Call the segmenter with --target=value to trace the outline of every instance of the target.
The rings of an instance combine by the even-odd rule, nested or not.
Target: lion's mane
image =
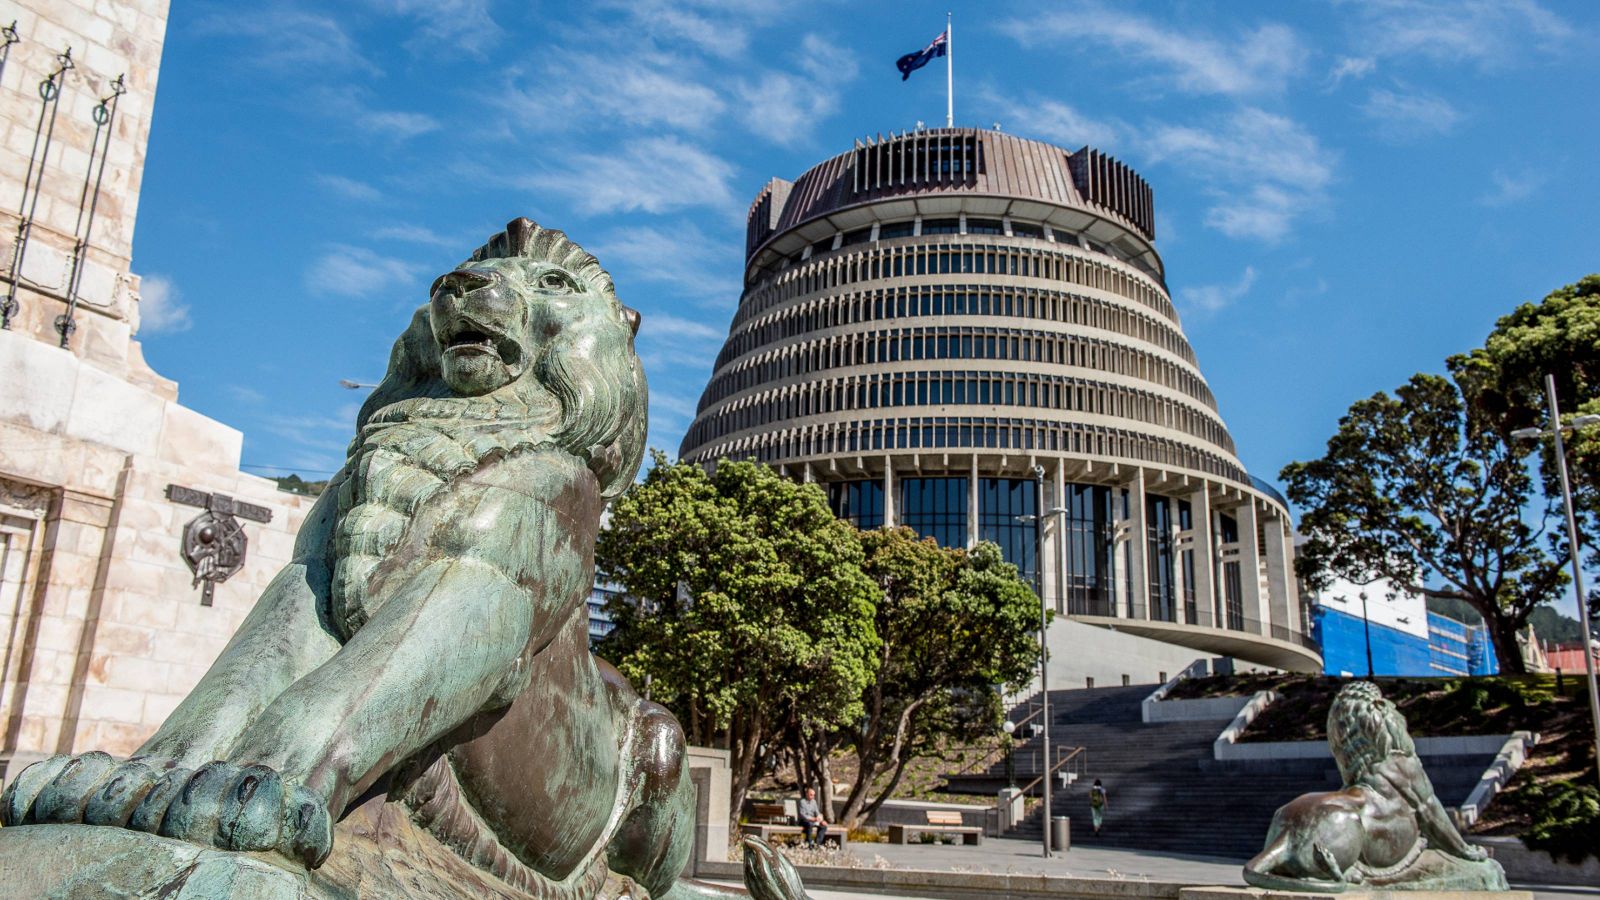
[[[476,470],[487,458],[538,449],[554,449],[577,455],[596,474],[603,497],[615,496],[632,480],[644,453],[646,382],[632,342],[639,316],[619,303],[610,277],[593,257],[559,231],[541,228],[527,219],[517,219],[475,251],[463,265],[495,258],[556,264],[575,276],[585,289],[532,311],[548,326],[528,329],[541,338],[529,364],[514,384],[481,397],[458,396],[445,384],[427,305],[421,307],[393,347],[388,372],[360,410],[346,464],[329,488],[338,491],[331,600],[335,622],[347,638],[365,622],[369,612],[367,581],[400,539],[417,509],[458,478]]]
[[[1384,698],[1375,684],[1365,681],[1357,681],[1343,687],[1330,707],[1327,724],[1330,747],[1346,786],[1359,782],[1377,765],[1390,756],[1397,753],[1415,757],[1415,746],[1407,730],[1404,717],[1390,700]]]

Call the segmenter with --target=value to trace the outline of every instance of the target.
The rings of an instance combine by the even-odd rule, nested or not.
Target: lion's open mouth
[[[520,358],[520,348],[514,340],[487,330],[469,321],[460,321],[441,341],[443,352],[463,356],[494,356],[507,365],[515,365]]]

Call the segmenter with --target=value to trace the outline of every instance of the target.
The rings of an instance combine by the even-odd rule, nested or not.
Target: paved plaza
[[[1201,855],[1164,854],[1122,849],[1099,848],[1080,842],[1069,851],[1046,861],[1042,856],[1039,842],[1010,839],[988,839],[982,846],[907,844],[852,844],[851,853],[870,866],[876,857],[895,868],[1002,874],[1037,873],[1060,876],[1180,882],[1197,885],[1243,886],[1240,860]],[[1556,886],[1512,885],[1532,890],[1536,900],[1567,900],[1600,897],[1600,886]],[[884,896],[808,888],[808,894],[817,900],[863,900]],[[909,897],[905,900],[925,900],[929,898]]]

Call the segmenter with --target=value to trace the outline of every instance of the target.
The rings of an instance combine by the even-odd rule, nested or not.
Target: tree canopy
[[[895,791],[910,761],[937,751],[944,740],[970,741],[993,732],[1001,714],[998,686],[1026,681],[1038,659],[1039,600],[994,543],[982,542],[969,551],[947,549],[905,527],[861,532],[866,572],[883,592],[876,606],[875,627],[881,639],[876,676],[863,693],[862,716],[834,729],[801,731],[795,737],[802,782],[821,784],[826,799],[831,800],[830,752],[836,748],[853,748],[860,763],[840,820],[849,824],[872,812]]]
[[[1449,366],[1475,413],[1504,440],[1516,429],[1549,425],[1544,376],[1554,374],[1558,401],[1565,421],[1578,414],[1600,414],[1600,275],[1589,275],[1546,296],[1540,303],[1525,303],[1499,320],[1481,348],[1450,358]],[[1600,534],[1600,428],[1588,428],[1569,435],[1567,446],[1575,506],[1579,512],[1583,543],[1589,548],[1591,564],[1600,564],[1594,536]],[[1539,455],[1544,495],[1557,502],[1560,495],[1552,442],[1546,440],[1535,447]],[[1591,609],[1600,612],[1591,595]]]
[[[1491,633],[1502,673],[1525,672],[1515,635],[1538,604],[1552,600],[1565,582],[1566,546],[1553,510],[1543,499],[1530,510],[1537,493],[1523,450],[1512,445],[1465,401],[1455,383],[1441,376],[1418,374],[1391,396],[1381,392],[1351,405],[1320,459],[1292,463],[1281,471],[1291,500],[1303,513],[1299,530],[1307,539],[1297,556],[1297,571],[1312,587],[1323,587],[1335,576],[1363,584],[1384,577],[1425,596],[1455,598],[1468,604],[1482,616]]]
[[[873,622],[879,589],[862,571],[863,551],[854,528],[834,517],[817,485],[796,484],[757,462],[722,461],[711,474],[693,463],[671,463],[658,450],[644,479],[616,500],[596,546],[597,571],[625,589],[607,605],[616,627],[598,649],[638,686],[650,675],[650,694],[680,717],[691,743],[730,749],[733,774],[732,813],[736,813],[753,778],[767,769],[785,727],[798,720],[820,728],[838,727],[862,716],[862,695],[878,669],[880,642]]]

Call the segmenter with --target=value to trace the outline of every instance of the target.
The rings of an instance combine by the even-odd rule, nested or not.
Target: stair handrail
[[[1065,765],[1081,755],[1085,755],[1086,763],[1086,747],[1080,746],[1076,747],[1056,747],[1057,759],[1053,765],[1049,766],[1046,772],[1042,773],[1020,789],[1021,793],[1025,796],[1042,782],[1044,778],[1051,776]],[[1065,752],[1065,757],[1061,756],[1061,752]]]

